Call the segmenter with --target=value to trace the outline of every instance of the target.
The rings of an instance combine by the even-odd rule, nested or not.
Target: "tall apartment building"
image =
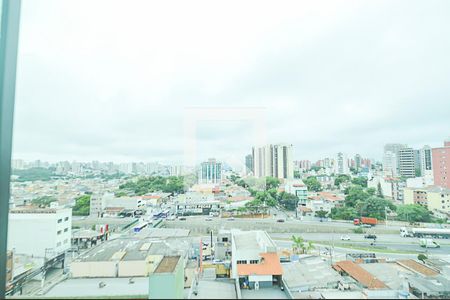
[[[253,173],[253,158],[252,154],[248,154],[250,155],[246,155],[245,160],[245,164],[246,168],[245,173],[248,174]]]
[[[362,160],[361,155],[357,154],[356,154],[354,159],[355,163],[355,168],[358,170],[360,170],[362,165]]]
[[[421,166],[422,176],[426,176],[428,174],[432,174],[432,149],[430,148],[431,147],[427,145],[420,149],[420,160]]]
[[[343,153],[339,152],[338,154],[337,152],[335,167],[335,174],[349,174],[348,160],[346,155]]]
[[[10,210],[9,218],[8,237],[8,249],[14,249],[14,253],[30,255],[31,256],[51,258],[69,249],[71,245],[72,209],[68,208],[42,208],[27,207],[23,208],[17,208]]]
[[[434,181],[434,185],[450,189],[450,139],[444,142],[444,147],[434,148],[432,150],[432,166]]]
[[[221,163],[216,161],[216,159],[211,158],[206,162],[201,163],[201,164],[198,176],[198,183],[201,184],[217,184],[221,182],[222,178],[222,165]]]
[[[293,156],[292,152],[293,146],[286,144],[278,144],[274,145],[270,144],[263,147],[253,147],[252,150],[254,176],[259,178],[262,177],[274,177],[282,179],[289,179],[293,178]]]
[[[434,181],[432,156],[432,149],[427,145],[420,149],[420,162],[421,176],[423,177],[423,181],[428,183],[428,185],[434,185]]]
[[[404,148],[399,150],[398,155],[398,165],[399,175],[407,178],[411,178],[415,177],[416,173],[416,153],[414,149],[410,148]]]
[[[399,164],[400,166],[399,157],[399,153],[401,149],[407,148],[407,144],[390,143],[389,144],[385,144],[384,148],[383,163],[383,169],[386,175],[397,176],[399,173]],[[385,169],[385,158],[387,162]],[[395,155],[395,161],[393,160]]]

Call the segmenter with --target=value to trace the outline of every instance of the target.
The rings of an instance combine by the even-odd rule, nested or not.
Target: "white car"
[[[343,235],[342,237],[341,235],[341,240],[346,241],[350,241],[350,237],[347,235]]]
[[[211,217],[207,217],[206,219],[205,217],[205,221],[212,221],[212,218]]]

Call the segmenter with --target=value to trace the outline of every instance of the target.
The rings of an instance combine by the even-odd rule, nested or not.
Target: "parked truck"
[[[362,217],[359,219],[357,218],[353,220],[354,225],[366,225],[375,226],[377,224],[377,220],[376,218]]]
[[[442,228],[411,228],[401,227],[400,230],[400,236],[405,237],[417,237],[421,238],[425,237],[440,238],[446,238],[446,239],[450,238],[450,229]]]

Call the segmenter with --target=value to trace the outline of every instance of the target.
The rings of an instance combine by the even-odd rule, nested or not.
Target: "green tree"
[[[347,182],[350,181],[350,176],[344,174],[340,174],[342,175],[338,175],[335,179],[334,184],[336,187],[339,187],[341,183]]]
[[[290,211],[295,211],[296,208],[299,200],[297,196],[289,193],[283,192],[281,192],[278,196],[278,200],[280,204],[281,205],[285,208]]]
[[[291,238],[293,243],[292,245],[293,251],[293,253],[297,254],[304,253],[305,246],[304,242],[305,242],[303,238],[300,236],[297,237],[293,235]]]
[[[359,185],[363,187],[367,187],[367,180],[368,182],[367,178],[363,177],[356,177],[351,180],[352,184],[357,185]]]
[[[301,178],[300,171],[295,170],[294,173],[294,178],[299,179],[297,178]]]
[[[311,251],[315,249],[315,247],[311,241],[308,241],[308,242],[304,248],[304,253],[306,254]]]
[[[347,192],[348,192],[347,196],[345,198],[345,206],[351,207],[355,207],[359,201],[364,201],[369,198],[370,195],[366,192],[362,186],[356,185],[351,187],[350,187]]]
[[[313,166],[309,169],[312,171],[318,172],[319,170],[323,169],[323,167],[317,166]]]
[[[128,190],[133,192],[137,195],[142,195],[146,194],[150,192],[155,192],[159,191],[169,193],[175,193],[179,194],[184,192],[184,188],[185,182],[183,177],[171,176],[167,177],[157,176],[150,176],[148,177],[142,177],[135,180],[131,180],[119,186],[119,189],[123,189]]]
[[[379,219],[383,219],[385,218],[386,208],[389,208],[391,210],[395,210],[396,208],[394,204],[390,201],[383,198],[375,197],[376,196],[372,196],[370,197],[364,201],[359,202],[357,205],[357,209],[362,215],[363,216],[371,217]]]
[[[330,215],[332,219],[345,220],[352,220],[358,217],[358,214],[355,208],[349,207],[336,207],[331,209]]]
[[[377,196],[381,198],[384,197],[383,195],[382,186],[381,188],[381,184],[382,183],[378,182],[377,187]]]
[[[423,262],[421,263],[425,263],[425,259],[426,260],[429,258],[424,254],[420,253],[419,255],[418,253],[418,260],[421,261]]]
[[[374,196],[376,191],[375,188],[367,188],[366,191],[369,195],[370,196]],[[382,198],[384,197],[379,197]]]
[[[245,204],[245,207],[249,212],[253,214],[257,214],[261,211],[263,207],[263,202],[258,198],[253,199],[255,200],[250,201]]]
[[[272,177],[266,177],[266,190],[275,189],[277,189],[278,188],[280,184],[280,180],[278,178]]]
[[[406,205],[402,205],[398,206],[396,211],[397,213],[397,219],[402,221],[415,222],[430,222],[431,220],[431,214],[426,207],[422,206],[418,204],[410,204]]]
[[[31,201],[32,204],[37,206],[40,207],[47,207],[53,202],[58,202],[58,201],[55,197],[51,196],[44,196],[36,198]]]
[[[328,215],[328,212],[323,210],[316,211],[316,215],[315,213],[316,217],[318,217],[322,219],[327,217],[326,216]]]
[[[275,198],[273,195],[273,189],[268,191],[262,192],[257,192],[255,198],[256,199],[260,201],[260,202],[264,204],[264,203],[268,206],[273,207],[277,205],[276,194],[276,190],[275,193]]]
[[[89,215],[90,209],[90,203],[91,195],[84,195],[77,198],[76,198],[74,207],[72,209],[72,214],[76,216],[85,216]]]
[[[310,192],[311,191],[317,192],[322,191],[322,187],[320,183],[315,176],[310,176],[304,180],[304,182]]]
[[[38,181],[36,180],[46,181],[51,180],[54,175],[55,177],[53,170],[49,168],[42,168],[38,167],[36,168],[32,168],[21,170],[17,170],[13,169],[11,174],[19,176],[17,180],[16,181],[24,182],[25,181]]]

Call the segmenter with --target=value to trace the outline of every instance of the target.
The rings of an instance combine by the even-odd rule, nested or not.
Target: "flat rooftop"
[[[97,278],[87,279],[83,278],[79,279],[67,279],[56,285],[45,294],[44,297],[61,298],[76,298],[74,297],[83,298],[89,297],[96,298],[122,297],[131,298],[139,298],[148,299],[148,277],[133,277],[134,283],[130,283],[130,278]],[[102,289],[99,286],[100,281],[106,284]]]
[[[268,252],[266,247],[273,247],[276,251],[276,245],[270,238],[265,231],[258,230],[252,231],[237,231],[233,230],[232,234],[236,248],[237,250],[257,256],[263,252]]]
[[[124,261],[144,260],[149,255],[174,255],[179,253],[179,251],[188,251],[192,245],[192,242],[190,238],[158,239],[146,238],[142,239],[135,237],[131,237],[127,238],[118,238],[113,240],[109,240],[85,252],[74,261],[88,262],[95,261],[95,262],[104,261],[109,261],[118,259]]]
[[[413,273],[406,269],[395,263],[371,263],[369,264],[358,264],[363,268],[375,277],[383,282],[390,288],[396,290],[402,289],[403,285],[403,278],[399,275],[409,275]]]
[[[155,270],[154,273],[172,273],[175,269],[177,265],[179,260],[180,260],[180,256],[165,256],[161,261],[158,266]]]
[[[214,280],[200,280],[197,287],[197,295],[192,294],[191,299],[237,299],[235,288],[234,281],[230,279],[218,279]]]
[[[289,299],[289,298],[285,292],[281,290],[278,286],[273,286],[275,287],[265,288],[261,288],[258,290],[251,289],[253,290],[241,289],[242,300],[243,299]]]
[[[329,285],[336,283],[343,280],[342,276],[337,273],[330,265],[319,257],[312,256],[303,258],[296,262],[285,263],[281,264],[283,271],[283,278],[290,289],[303,287],[320,288],[325,288]]]

